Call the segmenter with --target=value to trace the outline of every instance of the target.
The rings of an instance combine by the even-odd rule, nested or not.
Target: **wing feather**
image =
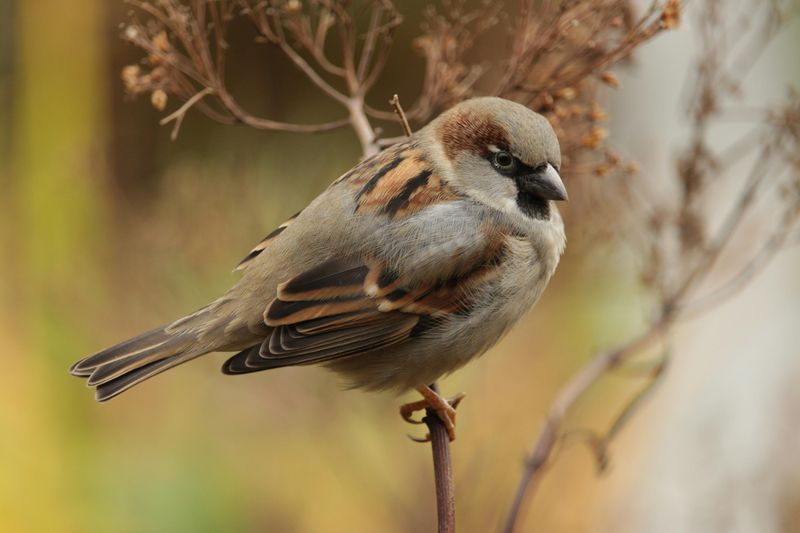
[[[398,224],[397,229],[419,227],[418,231],[403,229],[409,235],[424,236],[433,204],[446,203],[453,212],[449,219],[451,232],[434,232],[420,244],[416,253],[420,260],[391,258],[380,254],[390,236],[377,241],[375,254],[329,258],[279,284],[274,297],[262,314],[268,334],[260,345],[252,346],[229,359],[224,366],[225,373],[242,373],[284,366],[316,363],[398,345],[420,336],[442,321],[471,312],[472,298],[480,284],[499,271],[505,251],[507,234],[465,212],[469,205],[454,204],[462,198],[438,175],[417,145],[411,142],[398,145],[361,164],[338,180],[333,186],[349,187],[354,193],[354,215],[409,220],[409,225]],[[245,266],[279,235],[279,230],[264,239],[243,262]]]
[[[253,260],[263,252],[294,220],[301,212],[297,212],[262,239],[237,265],[234,270],[239,271],[243,270],[249,266]]]

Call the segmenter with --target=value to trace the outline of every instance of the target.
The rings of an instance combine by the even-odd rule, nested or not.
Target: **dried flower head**
[[[661,14],[661,24],[666,29],[673,29],[679,27],[681,20],[681,8],[682,10],[681,0],[668,0],[668,1]]]
[[[168,97],[165,91],[161,89],[157,89],[151,93],[151,103],[157,110],[162,111],[166,108]]]

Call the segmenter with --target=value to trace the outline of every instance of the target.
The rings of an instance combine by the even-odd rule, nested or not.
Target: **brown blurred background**
[[[146,98],[128,101],[118,74],[141,54],[118,37],[128,6],[119,1],[0,0],[0,498],[0,531],[432,531],[435,521],[429,447],[411,443],[404,434],[418,431],[396,415],[402,397],[341,391],[336,377],[318,368],[289,369],[228,378],[218,372],[224,356],[214,354],[148,382],[107,404],[96,404],[82,382],[68,375],[67,366],[76,359],[199,307],[234,283],[233,265],[270,229],[301,208],[361,155],[351,130],[305,136],[220,125],[191,112],[175,142]],[[800,527],[800,394],[800,253],[792,246],[742,293],[709,315],[680,326],[673,348],[674,362],[665,381],[612,448],[611,472],[598,479],[590,453],[578,446],[564,450],[525,519],[525,531],[797,531]],[[557,388],[596,350],[633,333],[648,317],[630,262],[614,250],[599,256],[571,250],[539,306],[483,358],[441,383],[444,391],[466,391],[454,450],[460,531],[497,530],[510,503],[523,460]],[[603,94],[613,114],[611,143],[658,180],[682,143],[681,88],[696,45],[690,8],[683,27],[646,45],[621,76],[622,88]],[[334,119],[337,109],[303,80],[281,55],[252,43],[253,33],[244,25],[233,32],[229,82],[243,105],[255,114],[296,121]],[[405,18],[385,75],[370,97],[377,108],[393,93],[416,94],[422,63],[409,47],[426,1],[402,3]],[[768,101],[800,78],[800,26],[793,22],[770,47],[746,87]],[[591,392],[569,420],[571,426],[604,425],[638,386],[636,379],[612,375]]]

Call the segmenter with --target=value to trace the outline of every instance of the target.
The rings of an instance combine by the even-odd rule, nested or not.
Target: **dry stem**
[[[623,361],[649,347],[656,341],[671,327],[673,318],[665,315],[650,325],[646,332],[611,351],[597,354],[561,389],[548,411],[544,427],[540,432],[530,457],[525,463],[521,479],[503,529],[504,533],[513,533],[520,520],[523,504],[533,498],[550,461],[558,441],[562,438],[561,427],[565,416],[574,403],[607,371],[617,366]]]
[[[438,528],[439,533],[453,533],[455,529],[455,513],[456,505],[454,479],[450,448],[450,440],[446,427],[436,412],[431,409],[426,409],[426,414],[423,419],[429,430],[434,469]],[[434,383],[429,386],[434,392],[439,393],[438,385]]]

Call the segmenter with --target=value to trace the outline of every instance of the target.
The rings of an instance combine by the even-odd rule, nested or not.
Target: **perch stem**
[[[423,419],[429,430],[434,468],[438,529],[439,533],[453,533],[455,529],[455,492],[453,472],[450,448],[450,441],[446,427],[434,409],[427,408]],[[435,382],[429,386],[434,392],[439,393],[439,388]]]

